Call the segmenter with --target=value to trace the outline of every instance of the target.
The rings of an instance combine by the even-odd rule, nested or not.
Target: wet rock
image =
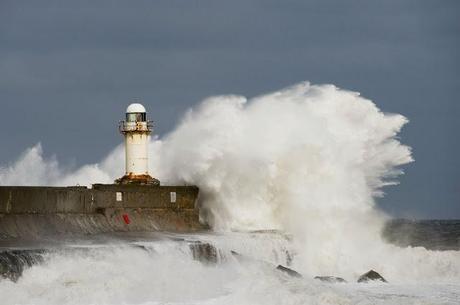
[[[235,251],[231,250],[231,254],[240,262],[244,261],[244,256],[241,254]]]
[[[30,267],[35,264],[43,263],[43,251],[39,250],[15,250],[11,251],[6,251],[0,252],[0,278],[2,277],[13,281],[17,281],[22,274],[25,269]]]
[[[272,267],[276,266],[270,263],[253,259],[245,256],[237,252],[232,250],[231,253],[238,261],[243,263],[246,262],[257,262],[262,264],[268,267]],[[286,267],[282,265],[278,265],[275,269],[287,274],[290,276],[299,278],[303,276],[302,275],[296,271],[290,268]]]
[[[242,255],[236,251],[232,250],[231,249],[231,254],[237,257],[241,257]]]
[[[387,283],[387,281],[377,272],[373,270],[371,270],[366,273],[360,276],[357,282],[360,283],[365,283],[371,281],[379,281]]]
[[[292,263],[293,259],[291,253],[287,250],[285,250],[286,258],[286,262],[287,266],[290,266]]]
[[[147,252],[149,252],[149,251],[144,245],[132,244],[131,246],[135,248],[137,248],[143,250]]]
[[[301,274],[294,270],[290,268],[286,267],[282,265],[278,265],[276,268],[276,269],[285,273],[293,277],[301,278],[302,276]]]
[[[217,251],[216,247],[208,243],[196,242],[189,244],[190,249],[192,253],[193,259],[199,261],[203,263],[211,263],[216,264],[219,260],[218,249]]]
[[[344,279],[340,277],[330,276],[317,276],[313,278],[319,280],[323,282],[334,283],[344,283],[348,282]]]

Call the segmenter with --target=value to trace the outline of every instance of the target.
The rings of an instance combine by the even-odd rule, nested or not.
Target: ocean
[[[391,243],[403,247],[423,247],[432,250],[455,250],[460,251],[460,220],[416,220],[396,219],[387,223],[383,232],[383,235],[386,240]]]
[[[0,269],[7,278],[0,280],[0,292],[3,304],[458,304],[460,297],[459,265],[460,259],[460,220],[429,220],[419,221],[395,220],[387,223],[383,232],[384,238],[394,244],[402,251],[413,251],[413,258],[422,269],[439,268],[436,280],[416,270],[394,272],[391,262],[392,258],[381,257],[379,266],[372,267],[389,282],[357,283],[358,276],[368,271],[365,267],[350,273],[323,273],[313,274],[304,269],[299,262],[302,258],[290,236],[276,231],[210,233],[189,235],[174,234],[154,235],[132,233],[100,237],[96,239],[66,240],[47,249],[27,250],[16,249],[0,252]],[[313,278],[316,276],[340,276],[347,282],[341,283],[323,282]],[[445,265],[436,260],[444,260],[449,264],[454,277],[448,279],[449,273],[443,274],[442,269]],[[301,278],[276,268],[281,265],[301,273]],[[10,274],[4,273],[10,265]],[[408,265],[401,268],[414,268]]]

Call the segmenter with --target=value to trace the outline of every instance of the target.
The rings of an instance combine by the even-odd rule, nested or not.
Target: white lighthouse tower
[[[125,141],[125,175],[119,179],[116,180],[116,183],[125,184],[135,184],[156,185],[160,184],[159,180],[151,177],[148,171],[148,150],[149,136],[153,129],[153,125],[152,122],[147,120],[145,107],[139,103],[131,103],[126,110],[126,120],[120,122],[119,127],[120,132],[124,135]]]

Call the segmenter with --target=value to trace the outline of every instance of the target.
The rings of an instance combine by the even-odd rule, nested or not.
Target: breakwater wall
[[[109,232],[138,231],[159,231],[186,232],[203,230],[204,226],[199,221],[199,212],[196,206],[199,189],[195,186],[166,186],[114,185],[95,184],[92,188],[82,187],[37,187],[15,186],[0,186],[0,240],[23,238],[38,238],[42,236],[70,234],[93,234]]]

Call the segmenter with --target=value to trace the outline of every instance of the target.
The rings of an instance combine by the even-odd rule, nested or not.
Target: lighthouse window
[[[136,122],[136,115],[138,114],[134,113],[128,113],[127,112],[126,117],[127,122]]]
[[[129,122],[142,122],[146,121],[146,113],[127,113],[126,116],[126,121]]]
[[[176,201],[176,192],[170,192],[170,201],[171,203],[175,203]]]

